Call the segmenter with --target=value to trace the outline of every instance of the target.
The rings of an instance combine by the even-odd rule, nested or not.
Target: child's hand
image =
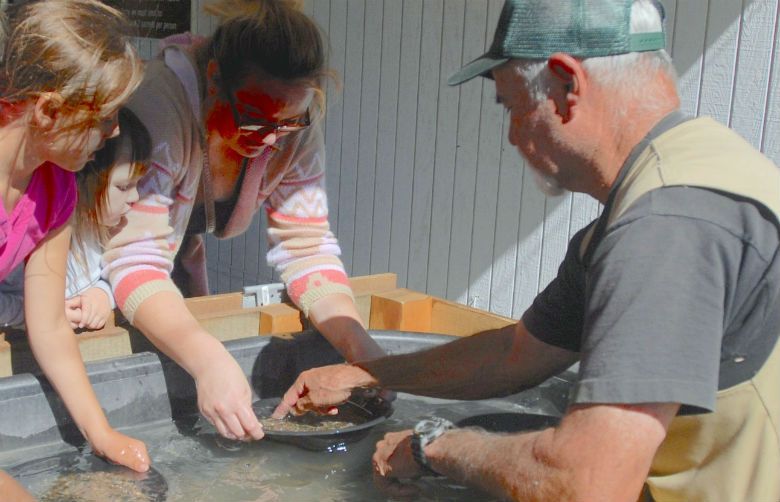
[[[94,287],[89,289],[80,295],[65,301],[66,317],[74,329],[78,328],[99,329],[104,327],[112,311],[110,300],[105,291],[98,287]]]
[[[141,441],[125,435],[111,428],[97,435],[88,438],[94,452],[98,455],[113,463],[125,466],[138,472],[144,472],[148,471],[150,465],[150,461],[145,444]]]
[[[74,329],[78,328],[80,322],[82,317],[81,306],[81,296],[79,295],[65,300],[65,315],[67,320],[70,324],[71,328]]]
[[[112,312],[111,301],[107,294],[103,289],[96,287],[92,287],[80,295],[82,299],[81,304],[82,318],[80,327],[85,327],[91,329],[99,329],[105,326],[108,319]]]

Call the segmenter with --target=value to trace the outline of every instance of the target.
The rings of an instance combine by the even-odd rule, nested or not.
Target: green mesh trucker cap
[[[630,34],[630,17],[633,0],[506,0],[501,13],[490,50],[485,54],[466,65],[448,79],[448,84],[452,86],[461,84],[477,76],[490,77],[491,70],[511,59],[523,59],[544,60],[555,53],[560,52],[583,58],[614,55],[627,53],[659,50],[665,47],[664,31]],[[652,0],[663,20],[664,15],[663,6],[656,0]]]

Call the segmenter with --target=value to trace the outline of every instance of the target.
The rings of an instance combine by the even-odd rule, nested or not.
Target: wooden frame
[[[394,330],[468,336],[484,330],[498,328],[516,322],[511,319],[411,290],[397,287],[396,274],[387,273],[352,278],[351,283],[358,311],[367,329]],[[221,341],[225,341],[253,336],[292,335],[308,328],[307,321],[294,305],[285,303],[246,308],[242,307],[242,292],[231,293],[186,299],[187,306],[203,327]],[[118,313],[102,330],[78,332],[79,347],[85,362],[130,355],[150,348],[149,342]],[[0,332],[0,377],[25,372],[35,371],[37,367],[23,331]]]

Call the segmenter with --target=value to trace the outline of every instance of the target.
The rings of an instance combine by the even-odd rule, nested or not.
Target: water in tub
[[[58,467],[32,469],[19,479],[40,501],[155,501],[180,502],[217,501],[223,502],[322,501],[371,501],[398,500],[377,490],[372,481],[371,460],[375,444],[386,432],[410,428],[422,417],[434,414],[454,421],[477,414],[504,412],[560,414],[569,386],[553,382],[545,388],[532,390],[501,400],[459,402],[400,395],[395,404],[395,412],[390,418],[377,426],[363,440],[326,452],[311,452],[291,445],[265,440],[253,443],[234,442],[220,438],[211,426],[201,419],[162,424],[132,431],[136,436],[146,441],[153,459],[156,479],[128,482],[130,478],[113,474],[64,472]],[[421,492],[413,500],[430,501],[489,501],[494,499],[479,491],[461,486],[445,478],[423,478],[414,483]],[[106,491],[114,493],[106,498]]]

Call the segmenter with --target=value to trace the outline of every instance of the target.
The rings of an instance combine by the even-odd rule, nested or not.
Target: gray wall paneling
[[[418,97],[417,126],[414,147],[414,162],[412,192],[412,212],[411,216],[406,281],[399,283],[415,290],[427,291],[428,267],[428,252],[431,240],[431,221],[433,206],[434,169],[438,144],[436,133],[439,122],[439,103],[442,86],[440,66],[442,54],[442,31],[444,19],[444,0],[430,0],[422,2],[422,30],[420,48],[420,73]],[[396,248],[396,252],[403,254],[405,250]],[[414,0],[408,0],[403,4],[414,3]],[[411,145],[398,145],[402,148],[407,148]]]
[[[417,134],[427,125],[418,121],[418,113],[425,112],[420,101],[425,98],[423,84],[425,75],[431,72],[421,66],[422,58],[421,54],[422,40],[423,2],[402,2],[401,37],[398,86],[397,92],[398,108],[395,135],[394,170],[391,207],[393,211],[383,208],[386,214],[390,216],[390,231],[388,235],[388,246],[387,267],[381,268],[384,263],[384,253],[380,252],[380,257],[372,261],[372,271],[397,270],[399,282],[406,285],[409,258],[411,227],[413,211],[413,194],[415,190],[415,159],[417,151]],[[379,239],[375,239],[378,248],[383,244]]]
[[[379,194],[386,191],[386,187],[377,187],[376,182],[387,177],[377,170],[377,151],[378,143],[380,74],[382,70],[383,40],[383,0],[367,0],[365,4],[362,61],[362,86],[360,100],[357,169],[357,179],[355,195],[355,210],[354,235],[351,254],[353,275],[367,275],[370,271],[370,262],[372,251],[372,239],[374,219],[374,204]],[[397,82],[397,74],[385,78]],[[392,134],[392,129],[387,128],[382,134]]]
[[[560,198],[546,198],[536,188],[524,162],[507,140],[507,119],[496,101],[492,82],[480,78],[454,89],[446,85],[447,76],[488,48],[503,0],[306,0],[305,10],[329,37],[329,65],[339,77],[327,83],[328,113],[323,122],[328,160],[327,183],[332,226],[340,240],[347,271],[354,275],[391,271],[397,273],[401,285],[518,318],[536,295],[555,275],[571,236],[599,214],[600,204],[583,194],[570,194]],[[778,0],[662,0],[667,12],[668,46],[678,70],[683,111],[692,115],[707,114],[734,128],[776,162],[780,159],[780,121]],[[208,237],[209,270],[214,292],[239,290],[242,285],[276,280],[266,263],[265,219],[261,213],[245,236],[224,242]],[[193,30],[204,35],[214,30],[214,20],[200,9],[201,0],[193,1]],[[152,57],[157,41],[138,39],[137,45],[143,57]]]

